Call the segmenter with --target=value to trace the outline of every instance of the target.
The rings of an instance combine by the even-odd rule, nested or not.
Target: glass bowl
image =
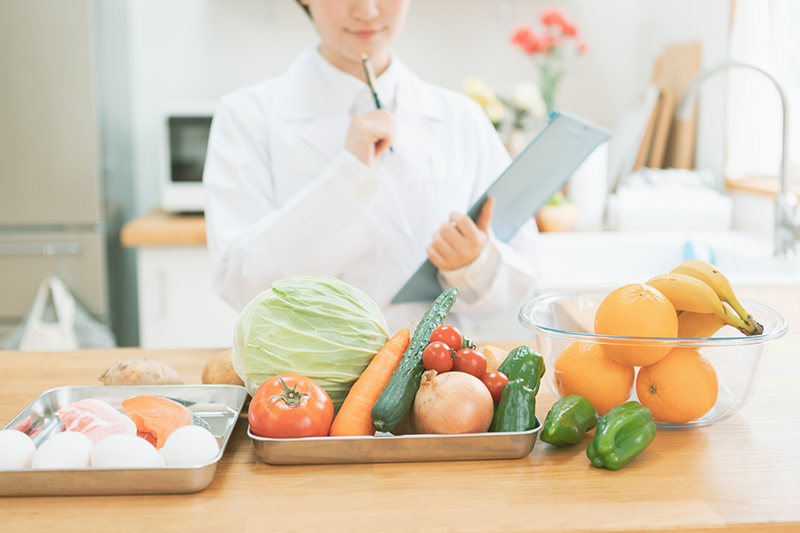
[[[569,344],[575,341],[605,345],[646,346],[654,345],[697,349],[713,366],[717,374],[719,385],[719,395],[713,408],[699,419],[684,423],[675,423],[657,420],[655,424],[665,427],[692,427],[703,426],[722,421],[734,415],[750,400],[756,389],[763,361],[769,343],[785,335],[787,328],[787,319],[780,312],[766,305],[751,300],[742,300],[742,304],[764,328],[763,334],[755,336],[744,336],[732,327],[724,327],[712,338],[667,338],[629,337],[593,334],[594,317],[596,310],[608,293],[596,293],[546,294],[536,297],[523,306],[518,314],[520,322],[535,333],[538,349],[545,359],[547,370],[544,380],[556,399],[560,397],[555,385],[554,374],[556,359]],[[638,400],[634,386],[629,399]]]

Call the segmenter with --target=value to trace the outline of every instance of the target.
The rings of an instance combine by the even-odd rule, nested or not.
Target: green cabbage
[[[255,297],[242,312],[234,330],[233,363],[236,371],[252,396],[263,382],[279,374],[294,373],[312,379],[329,394],[337,411],[350,389],[374,356],[389,339],[388,327],[377,305],[361,291],[335,278],[318,276],[296,276],[273,283],[272,287]]]

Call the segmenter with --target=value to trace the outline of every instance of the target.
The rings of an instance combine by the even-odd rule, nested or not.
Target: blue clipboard
[[[496,201],[491,227],[496,237],[503,242],[508,242],[523,223],[538,211],[567,181],[584,160],[601,144],[611,138],[611,131],[598,126],[579,116],[555,110],[551,113],[548,124],[512,162],[467,212],[474,221],[487,198],[494,197]],[[423,301],[433,301],[443,290],[437,278],[438,269],[427,259],[392,299],[393,304]]]

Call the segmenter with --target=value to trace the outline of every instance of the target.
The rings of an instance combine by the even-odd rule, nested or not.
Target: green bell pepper
[[[606,468],[610,470],[619,470],[648,447],[655,437],[656,429],[651,411],[637,402],[632,401],[615,407],[600,419],[593,441],[589,445],[586,452],[589,459],[596,468]]]
[[[534,395],[538,394],[541,380],[546,370],[543,357],[538,353],[525,346],[521,346],[512,350],[501,364],[497,371],[501,372],[511,381],[518,379],[524,379],[527,387],[533,391]]]
[[[524,379],[516,379],[505,384],[500,401],[496,409],[489,432],[520,432],[534,429],[537,425],[535,414],[535,395],[525,384]]]
[[[570,395],[560,399],[553,405],[546,418],[540,437],[541,441],[559,447],[571,445],[580,441],[587,432],[597,426],[597,413],[587,399],[578,395]]]

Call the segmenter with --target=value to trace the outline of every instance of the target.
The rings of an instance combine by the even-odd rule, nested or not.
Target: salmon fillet
[[[155,445],[157,449],[161,449],[172,432],[181,427],[191,425],[193,415],[191,411],[177,402],[161,397],[143,395],[123,400],[121,403],[127,414],[134,423],[140,437],[144,438]]]

